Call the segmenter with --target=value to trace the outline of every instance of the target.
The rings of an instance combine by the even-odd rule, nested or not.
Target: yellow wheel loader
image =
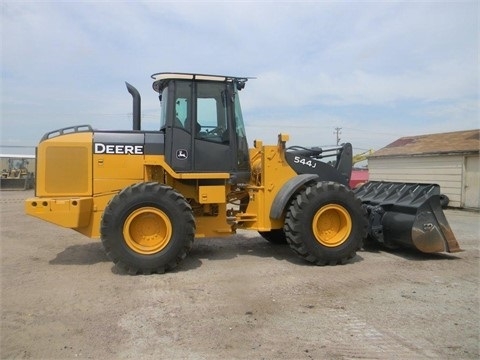
[[[33,188],[34,184],[34,174],[28,170],[28,166],[29,162],[26,157],[18,156],[13,155],[8,157],[8,169],[3,169],[1,173],[0,182],[0,190],[28,190]]]
[[[318,265],[342,264],[353,258],[365,239],[370,239],[387,247],[406,246],[425,252],[458,252],[459,247],[439,203],[440,190],[438,185],[370,182],[353,192],[348,186],[352,167],[352,147],[349,143],[331,148],[287,146],[288,134],[279,134],[277,144],[265,145],[258,139],[249,150],[239,99],[239,91],[244,88],[248,78],[225,76],[179,73],[159,73],[153,75],[153,89],[159,93],[161,108],[157,132],[141,130],[140,95],[134,87],[127,83],[127,88],[133,98],[133,129],[129,131],[99,131],[85,125],[69,127],[46,133],[38,144],[35,197],[26,200],[26,213],[91,237],[100,238],[109,257],[117,266],[132,274],[162,273],[174,268],[187,256],[195,238],[230,236],[240,229],[258,231],[266,240],[276,243],[288,243],[295,253],[309,262]]]

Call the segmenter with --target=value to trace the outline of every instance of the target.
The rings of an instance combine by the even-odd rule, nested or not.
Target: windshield
[[[236,90],[234,95],[235,117],[236,131],[238,146],[238,165],[239,169],[244,170],[249,170],[249,156],[248,143],[245,130],[243,119],[238,93]]]

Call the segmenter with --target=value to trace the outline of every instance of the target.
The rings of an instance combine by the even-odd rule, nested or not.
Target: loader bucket
[[[440,187],[436,184],[420,184],[383,182],[371,181],[355,190],[355,194],[362,202],[367,211],[369,218],[369,237],[386,246],[392,248],[400,246],[414,248],[424,253],[447,252],[456,252],[461,251],[454,234],[447,221],[440,202]]]
[[[26,190],[31,188],[31,179],[27,178],[1,178],[0,181],[0,189],[3,190]]]

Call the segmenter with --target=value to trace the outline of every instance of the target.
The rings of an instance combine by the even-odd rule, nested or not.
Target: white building
[[[480,129],[464,131],[406,137],[399,139],[372,154],[368,159],[369,180],[419,183],[435,183],[440,185],[441,193],[449,197],[449,206],[454,207],[480,209]]]

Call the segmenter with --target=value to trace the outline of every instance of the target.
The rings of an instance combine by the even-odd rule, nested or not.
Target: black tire
[[[287,244],[285,233],[283,229],[272,229],[274,230],[266,231],[259,231],[259,233],[262,237],[268,241],[273,244],[282,245]]]
[[[292,202],[287,212],[284,228],[287,240],[291,248],[301,257],[308,261],[317,265],[330,265],[343,264],[356,255],[356,251],[362,247],[363,241],[367,233],[367,219],[360,200],[356,198],[353,192],[342,184],[331,182],[320,182],[311,185],[300,192]]]
[[[183,196],[168,186],[152,182],[136,184],[125,188],[110,201],[103,214],[101,225],[101,238],[108,257],[121,269],[131,274],[139,274],[162,273],[176,267],[187,255],[193,243],[195,232],[195,223],[192,209]]]

